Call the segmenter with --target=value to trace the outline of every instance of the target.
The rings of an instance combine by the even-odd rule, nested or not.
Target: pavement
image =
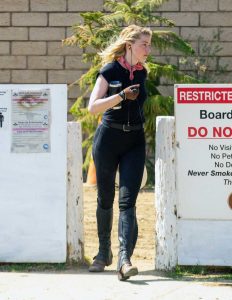
[[[179,280],[175,280],[162,275],[162,273],[145,268],[137,276],[131,277],[127,282],[120,282],[117,278],[116,272],[112,270],[106,271],[103,273],[89,273],[87,267],[80,267],[74,269],[61,271],[47,272],[0,272],[0,300],[96,300],[175,300],[232,300],[232,281],[216,281],[209,279],[195,279],[187,278]]]

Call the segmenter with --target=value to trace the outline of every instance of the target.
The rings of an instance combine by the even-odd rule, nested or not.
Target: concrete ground
[[[0,300],[95,300],[161,300],[232,300],[232,281],[226,281],[214,282],[213,280],[193,279],[188,278],[180,280],[175,280],[164,276],[145,267],[138,275],[125,282],[118,281],[115,271],[111,270],[99,274],[89,273],[86,267],[82,268],[56,272],[46,272],[42,273],[36,272],[30,273],[0,272]]]
[[[113,240],[114,262],[104,273],[89,273],[87,267],[82,267],[60,270],[55,270],[43,272],[36,271],[24,272],[12,272],[0,271],[0,300],[232,300],[232,281],[215,281],[210,278],[187,277],[179,280],[175,280],[166,276],[162,273],[153,271],[154,267],[154,231],[153,194],[150,192],[142,192],[139,197],[138,205],[140,205],[138,212],[140,230],[138,242],[131,262],[139,267],[139,275],[133,277],[129,280],[125,282],[119,282],[115,271],[117,260],[117,252],[118,248],[117,239],[117,206],[115,210],[116,217],[113,232]],[[92,257],[95,253],[97,248],[97,239],[95,215],[96,205],[96,191],[90,190],[85,193],[85,251],[88,257]]]

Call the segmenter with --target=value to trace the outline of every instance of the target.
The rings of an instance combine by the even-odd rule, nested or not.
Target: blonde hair
[[[123,29],[120,34],[118,38],[113,42],[104,50],[100,53],[99,54],[102,60],[103,65],[111,62],[118,59],[120,57],[125,55],[126,51],[126,43],[132,43],[132,44],[143,35],[147,35],[151,36],[152,32],[150,28],[137,26],[138,25],[129,25],[129,26]]]

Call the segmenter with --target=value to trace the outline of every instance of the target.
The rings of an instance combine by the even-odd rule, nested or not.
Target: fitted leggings
[[[145,141],[143,129],[134,131],[126,132],[119,129],[111,128],[104,124],[100,124],[97,129],[95,134],[93,146],[93,157],[96,168],[98,195],[98,204],[101,208],[106,209],[112,208],[115,194],[115,180],[117,168],[119,167],[119,206],[120,212],[135,206],[142,179],[145,160]]]

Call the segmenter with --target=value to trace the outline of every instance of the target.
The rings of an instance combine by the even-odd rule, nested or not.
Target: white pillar
[[[155,197],[156,219],[156,224],[155,228],[156,236],[155,235],[156,242],[155,269],[160,270],[168,270],[176,266],[177,262],[177,210],[176,199],[175,176],[175,126],[174,117],[167,116],[169,117],[157,117],[156,122],[156,146],[155,169]]]
[[[80,262],[84,260],[84,241],[83,218],[83,189],[82,166],[82,143],[81,124],[76,122],[68,122],[68,150],[67,183],[67,260],[70,262]]]

